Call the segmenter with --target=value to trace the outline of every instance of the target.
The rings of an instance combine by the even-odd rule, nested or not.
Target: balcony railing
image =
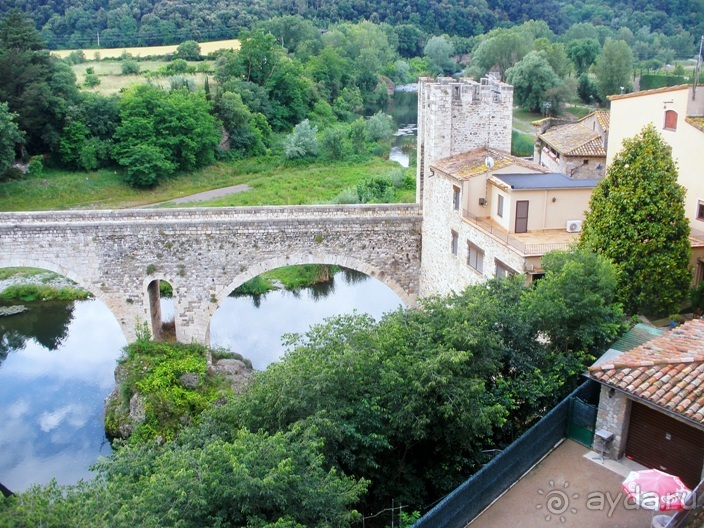
[[[542,255],[550,251],[558,249],[566,249],[570,246],[568,242],[542,243],[525,243],[518,239],[509,235],[503,228],[496,225],[485,218],[479,217],[473,214],[467,210],[463,208],[463,220],[478,227],[506,245],[515,249],[524,256],[533,255]]]

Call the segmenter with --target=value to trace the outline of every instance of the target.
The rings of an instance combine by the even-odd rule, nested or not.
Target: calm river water
[[[36,483],[47,483],[54,477],[61,485],[91,478],[90,466],[100,457],[112,453],[103,431],[103,401],[113,389],[115,362],[126,342],[118,323],[104,304],[96,300],[34,304],[26,313],[0,318],[0,465],[0,482],[13,491],[21,491]],[[226,347],[251,359],[256,369],[264,369],[284,353],[281,338],[284,333],[304,333],[310,326],[336,314],[366,312],[377,318],[401,305],[399,297],[380,281],[355,272],[340,272],[329,284],[303,289],[298,292],[276,291],[254,298],[247,296],[228,297],[215,313],[211,323],[211,345]]]

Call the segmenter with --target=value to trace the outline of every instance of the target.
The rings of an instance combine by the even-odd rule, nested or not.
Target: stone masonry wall
[[[457,80],[441,77],[436,80],[429,78],[419,79],[418,102],[418,152],[417,175],[418,200],[424,207],[423,192],[429,173],[429,167],[434,161],[466,152],[478,148],[487,146],[507,152],[511,150],[512,115],[513,103],[513,87],[492,78],[485,78],[478,82],[468,79]]]
[[[393,289],[406,305],[414,305],[419,291],[421,237],[421,217],[416,205],[380,205],[376,206],[318,206],[159,210],[0,213],[0,266],[33,266],[51,270],[67,276],[105,302],[122,326],[128,341],[133,340],[137,323],[151,323],[148,285],[155,279],[167,280],[174,288],[177,339],[183,342],[208,342],[210,318],[219,304],[236,287],[262,272],[285,265],[320,263],[343,265],[377,278]]]
[[[430,172],[430,166],[435,161],[482,147],[488,147],[510,152],[512,123],[513,87],[490,78],[483,79],[479,83],[468,79],[456,80],[449,78],[421,78],[419,82],[417,195],[423,210],[423,245],[420,292],[422,296],[461,290],[469,284],[480,282],[494,275],[496,257],[520,273],[524,270],[522,262],[516,262],[516,255],[491,238],[483,236],[481,232],[460,218],[460,212],[452,209],[452,184],[448,178]],[[484,275],[480,275],[467,265],[467,240],[474,242],[485,251]],[[451,253],[451,233],[453,229],[458,235],[458,251],[456,256]]]
[[[610,387],[602,384],[600,395],[596,426],[596,430],[602,429],[614,434],[614,438],[611,444],[610,452],[608,456],[613,459],[619,459],[623,456],[625,449],[625,442],[627,434],[627,430],[630,419],[630,401],[622,392],[614,390],[613,394],[609,396]]]
[[[420,295],[446,294],[453,291],[458,292],[471,284],[476,284],[494,277],[497,259],[518,273],[525,272],[523,259],[506,245],[461,217],[461,210],[454,210],[452,206],[453,192],[453,183],[449,178],[437,174],[427,181],[426,207],[424,208],[422,277]],[[484,251],[484,266],[482,274],[467,264],[468,241]],[[458,236],[458,248],[457,255],[452,255],[451,244],[453,230]]]

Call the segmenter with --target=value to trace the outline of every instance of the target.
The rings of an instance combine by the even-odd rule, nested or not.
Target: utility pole
[[[700,42],[700,46],[698,55],[697,60],[697,64],[695,69],[693,86],[692,99],[693,101],[696,97],[696,91],[699,79],[701,61],[702,57],[702,46],[704,43],[704,35],[702,35]]]

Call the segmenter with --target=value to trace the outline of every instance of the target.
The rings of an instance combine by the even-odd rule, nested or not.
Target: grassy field
[[[139,62],[140,74],[136,75],[121,75],[121,61],[91,61],[71,66],[77,78],[77,83],[82,86],[83,90],[95,92],[105,96],[115,94],[135,84],[142,84],[148,81],[147,73],[157,71],[168,64],[168,61],[149,60]],[[93,68],[94,73],[100,78],[100,84],[94,87],[87,87],[83,86],[88,68]],[[203,87],[207,74],[203,73],[182,75],[188,79],[194,79],[197,88]],[[150,82],[161,88],[170,88],[170,77],[152,77]],[[214,63],[207,61],[189,63],[192,67],[205,64],[211,65]]]
[[[80,173],[56,170],[45,170],[44,176],[0,183],[0,211],[62,210],[69,209],[117,209],[157,203],[208,190],[240,184],[249,184],[251,190],[209,202],[195,202],[192,206],[239,205],[288,205],[330,203],[342,190],[355,186],[358,181],[373,175],[384,175],[399,167],[397,163],[375,158],[351,162],[317,162],[309,164],[289,164],[274,155],[226,163],[222,162],[193,173],[180,175],[151,190],[137,190],[127,186],[120,171],[106,170]],[[398,202],[415,201],[415,191],[406,191],[397,197]]]
[[[83,50],[87,58],[94,58],[96,53],[99,53],[100,58],[118,58],[125,52],[137,57],[144,57],[166,55],[175,53],[178,45],[171,45],[169,46],[135,47],[123,48],[103,48]],[[199,43],[201,50],[201,54],[206,55],[215,51],[223,49],[239,49],[240,44],[238,39],[236,39]],[[78,50],[55,50],[50,53],[61,58],[67,57],[70,53]]]

